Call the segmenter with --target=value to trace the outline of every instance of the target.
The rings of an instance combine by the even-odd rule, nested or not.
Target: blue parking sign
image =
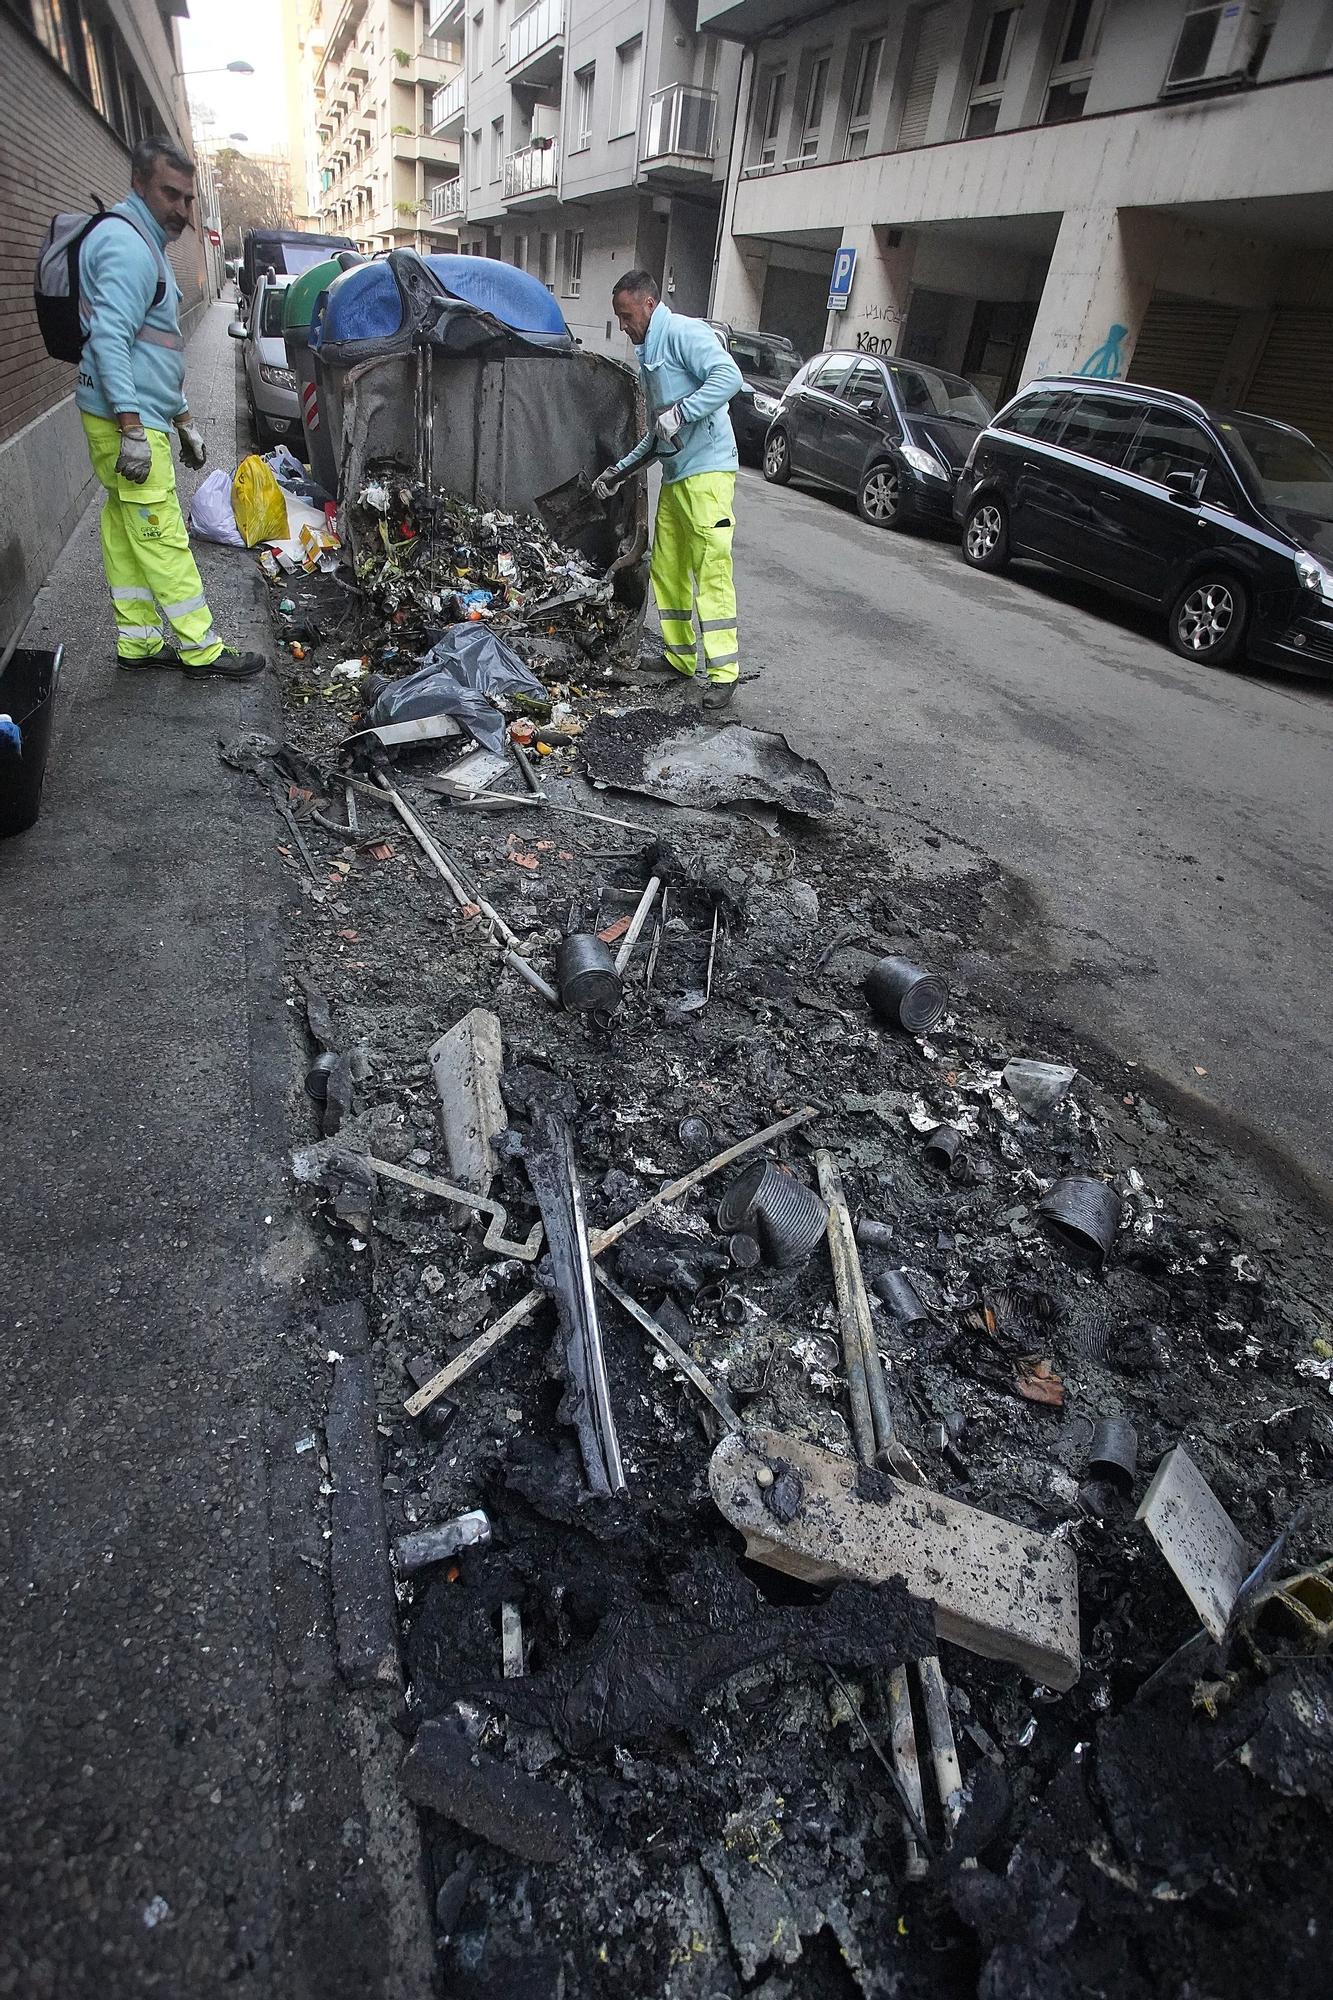
[[[856,264],[857,252],[853,246],[842,245],[835,254],[827,304],[828,311],[843,311],[847,309]]]

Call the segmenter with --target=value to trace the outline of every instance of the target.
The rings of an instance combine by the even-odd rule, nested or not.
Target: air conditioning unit
[[[1263,9],[1244,0],[1213,0],[1213,4],[1192,4],[1187,8],[1161,94],[1165,95],[1243,81],[1248,73],[1264,30]]]

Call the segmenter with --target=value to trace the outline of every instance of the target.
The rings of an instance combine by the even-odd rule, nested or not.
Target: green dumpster
[[[322,395],[318,358],[309,345],[309,329],[319,298],[343,270],[364,260],[355,253],[344,252],[320,262],[294,280],[285,290],[283,332],[290,367],[296,377],[305,443],[305,455],[313,476],[332,498],[337,498],[337,446]]]

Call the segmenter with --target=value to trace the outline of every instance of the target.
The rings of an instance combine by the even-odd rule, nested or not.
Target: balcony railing
[[[536,140],[527,146],[507,155],[504,164],[504,198],[508,200],[556,188],[558,177],[558,144],[553,140]]]
[[[539,49],[562,35],[564,28],[564,0],[535,0],[535,4],[530,6],[514,19],[508,33],[506,57],[506,66],[510,71],[527,60]]]
[[[438,35],[442,26],[463,11],[463,0],[429,0],[426,28],[427,35],[434,38]]]
[[[644,159],[649,160],[675,156],[707,161],[714,157],[717,119],[717,92],[684,84],[673,84],[654,93],[649,103]]]
[[[461,74],[447,85],[435,91],[433,98],[430,125],[431,133],[437,133],[446,122],[464,111],[465,77]]]
[[[462,179],[458,177],[436,185],[430,192],[430,217],[432,221],[442,221],[462,214],[464,204]]]

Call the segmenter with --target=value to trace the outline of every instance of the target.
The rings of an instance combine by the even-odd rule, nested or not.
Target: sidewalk
[[[357,1754],[385,1725],[343,1692],[333,1662],[318,1455],[294,1447],[321,1420],[329,1380],[304,1276],[310,1252],[285,1196],[286,1101],[295,1076],[279,968],[284,887],[269,812],[217,761],[218,740],[245,726],[278,731],[271,678],[243,687],[117,672],[93,506],[43,589],[26,643],[65,645],[66,663],[42,818],[30,833],[0,844],[0,984],[9,1180],[0,1227],[0,1318],[8,1350],[0,1448],[0,1552],[9,1598],[0,1649],[0,1994],[38,2000],[83,1996],[415,1996],[429,1991],[429,1942],[419,1917],[412,1842],[367,1803],[384,1760]],[[189,396],[215,465],[232,466],[247,447],[226,303],[214,305],[190,347]],[[201,547],[201,566],[218,627],[233,644],[269,650],[259,577],[249,555]]]

